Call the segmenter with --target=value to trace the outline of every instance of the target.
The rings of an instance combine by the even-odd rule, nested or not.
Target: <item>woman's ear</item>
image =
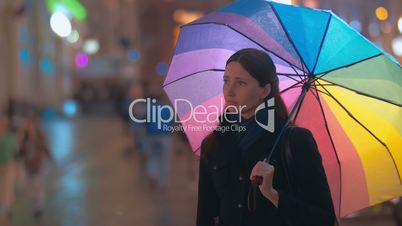
[[[266,84],[263,88],[262,94],[261,94],[260,98],[263,99],[264,99],[270,95],[271,91],[271,84],[267,83],[269,84]]]

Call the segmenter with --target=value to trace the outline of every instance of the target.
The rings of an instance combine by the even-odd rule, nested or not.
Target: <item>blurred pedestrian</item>
[[[0,117],[0,218],[5,215],[12,216],[12,209],[15,199],[16,168],[15,158],[18,151],[18,146],[17,135],[10,131],[9,124],[10,120],[5,114],[1,114]]]
[[[147,170],[150,181],[151,187],[155,187],[162,191],[167,186],[167,178],[169,174],[171,149],[172,149],[172,141],[171,132],[166,128],[172,125],[172,121],[167,122],[163,121],[172,117],[172,113],[167,107],[169,106],[162,99],[162,87],[154,84],[150,86],[149,93],[152,100],[150,104],[150,108],[148,113],[151,119],[151,120],[147,122],[147,146],[146,150],[147,156]]]
[[[147,127],[146,123],[142,123],[141,121],[146,119],[147,113],[147,107],[145,102],[141,101],[144,97],[144,85],[140,82],[134,82],[130,88],[129,93],[130,100],[127,104],[126,111],[130,113],[130,126],[133,144],[133,147],[127,150],[125,154],[126,158],[130,156],[134,153],[138,154],[139,160],[139,166],[140,178],[143,179],[146,177],[146,167],[147,157],[145,151],[146,147],[147,131]]]
[[[44,165],[46,161],[51,158],[51,156],[47,144],[45,135],[42,130],[40,124],[38,117],[35,115],[33,115],[28,117],[25,128],[22,132],[22,136],[21,147],[18,155],[25,169],[27,177],[27,182],[29,186],[31,194],[30,194],[33,200],[34,212],[33,212],[35,217],[41,217],[43,210],[43,205],[45,200],[44,179]]]

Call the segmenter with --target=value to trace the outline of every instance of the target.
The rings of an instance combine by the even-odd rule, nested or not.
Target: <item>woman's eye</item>
[[[239,81],[239,85],[242,86],[248,85],[247,84],[247,83],[242,81]]]

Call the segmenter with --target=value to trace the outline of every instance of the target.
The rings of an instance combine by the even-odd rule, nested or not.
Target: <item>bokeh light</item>
[[[168,71],[168,66],[169,68],[168,64],[164,63],[165,62],[161,62],[157,64],[156,67],[156,71],[158,75],[162,76],[166,75]]]
[[[382,7],[378,7],[375,12],[376,15],[379,20],[384,21],[388,19],[388,10],[386,8]]]
[[[83,48],[85,53],[89,54],[87,55],[92,55],[98,52],[99,50],[99,42],[97,40],[93,39],[87,39],[89,40],[85,41]]]
[[[401,34],[402,32],[402,17],[400,17],[398,21],[398,29]]]
[[[78,68],[83,68],[87,67],[89,60],[87,55],[83,53],[79,53],[79,55],[78,53],[75,59],[75,62]]]
[[[375,22],[374,22],[370,24],[369,27],[369,34],[374,37],[378,37],[380,35],[380,31],[379,24]]]
[[[52,61],[49,57],[45,57],[41,59],[40,63],[40,67],[41,71],[44,75],[49,76],[54,75],[55,71],[55,67],[53,62]]]
[[[402,56],[402,36],[400,36],[396,38],[392,41],[392,48],[394,53],[398,56]]]
[[[20,51],[20,55],[19,53],[20,60],[23,64],[28,65],[30,60],[30,56],[29,49],[27,48],[21,48]]]
[[[73,30],[67,38],[67,40],[68,42],[74,44],[72,43],[76,43],[79,39],[79,37],[80,37],[78,32],[77,30]]]
[[[69,36],[72,31],[72,28],[71,23],[69,20],[63,13],[59,12],[54,12],[56,13],[53,13],[50,19],[50,22],[51,28],[55,34],[56,33],[59,36],[64,38],[65,37]]]
[[[63,8],[67,11],[79,22],[84,22],[87,18],[87,10],[83,4],[78,0],[46,0],[48,10],[51,14],[57,11],[61,8]]]
[[[356,31],[361,32],[362,28],[362,25],[360,21],[358,20],[353,20],[350,22],[350,26],[356,30]]]
[[[177,9],[176,11],[175,9],[173,16],[175,21],[180,24],[186,24],[191,22],[203,16],[204,14],[201,12],[193,11],[189,11],[181,9]]]
[[[314,8],[318,8],[319,6],[319,4],[317,0],[305,0],[303,5],[307,7]]]
[[[135,61],[139,60],[141,56],[139,50],[137,49],[132,49],[128,52],[128,56],[129,60],[134,62]]]
[[[386,34],[388,34],[392,32],[392,24],[390,22],[384,21],[386,22],[382,22],[380,28],[381,26],[381,31]]]
[[[73,100],[67,100],[63,105],[63,111],[64,115],[69,116],[67,117],[72,117],[76,115],[78,110],[77,103]]]

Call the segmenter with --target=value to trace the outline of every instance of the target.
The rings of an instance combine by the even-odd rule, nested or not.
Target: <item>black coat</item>
[[[273,185],[279,194],[279,204],[277,208],[257,190],[256,211],[250,212],[247,207],[247,198],[250,186],[249,178],[252,170],[256,163],[266,157],[278,135],[278,130],[274,133],[267,132],[250,147],[242,159],[239,148],[236,144],[235,132],[214,132],[217,143],[211,146],[209,142],[207,155],[205,151],[207,146],[205,139],[201,147],[202,155],[200,162],[197,219],[197,226],[215,226],[218,218],[219,225],[230,226],[282,226],[286,225],[303,226],[333,226],[336,220],[330,192],[321,158],[314,139],[310,131],[306,129],[296,127],[292,132],[290,138],[290,145],[294,161],[294,180],[297,185],[297,191],[291,192],[289,184],[284,173],[284,161],[280,155],[284,147],[280,147],[273,156],[275,169]],[[284,146],[282,142],[280,146]]]

